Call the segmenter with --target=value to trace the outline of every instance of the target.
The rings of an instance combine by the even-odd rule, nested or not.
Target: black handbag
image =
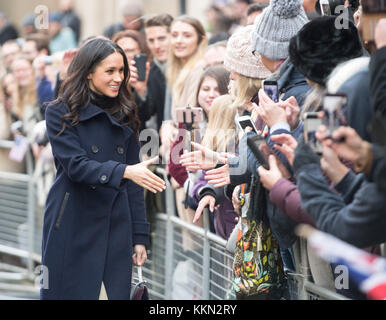
[[[148,293],[148,289],[146,283],[147,282],[143,280],[142,273],[142,267],[138,267],[138,283],[132,283],[131,290],[131,300],[150,300],[149,294]]]

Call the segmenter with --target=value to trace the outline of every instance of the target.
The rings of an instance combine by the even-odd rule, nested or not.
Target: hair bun
[[[300,13],[302,6],[302,4],[300,0],[270,0],[270,5],[274,14],[283,18],[291,18],[295,17]]]

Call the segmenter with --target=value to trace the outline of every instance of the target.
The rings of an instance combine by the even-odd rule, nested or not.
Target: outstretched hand
[[[195,172],[198,170],[209,170],[215,168],[218,162],[227,163],[227,159],[228,155],[224,153],[219,153],[212,150],[197,143],[192,142],[192,146],[197,150],[192,152],[183,154],[181,157],[180,164],[184,167],[191,172]]]
[[[208,184],[214,185],[215,188],[218,188],[223,187],[230,184],[230,179],[229,164],[227,164],[217,169],[209,170],[211,171],[206,172],[205,178],[208,182]]]
[[[213,212],[215,208],[215,203],[216,201],[214,197],[210,195],[205,195],[201,200],[198,205],[195,215],[193,219],[193,223],[196,223],[200,218],[205,208],[208,206],[210,211]]]
[[[140,163],[135,165],[127,166],[124,174],[124,178],[131,180],[135,183],[148,190],[154,193],[162,192],[166,189],[166,185],[164,181],[148,169],[149,166],[158,162],[158,156],[154,158]]]

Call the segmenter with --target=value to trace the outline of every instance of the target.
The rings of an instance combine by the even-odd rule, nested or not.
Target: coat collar
[[[89,103],[88,105],[80,109],[79,114],[79,121],[81,122],[89,120],[101,114],[105,114],[106,116],[109,120],[112,125],[119,127],[124,130],[128,130],[130,132],[130,136],[133,132],[134,133],[133,129],[128,127],[129,126],[123,126],[113,119],[111,115],[103,109],[99,107],[92,103]]]

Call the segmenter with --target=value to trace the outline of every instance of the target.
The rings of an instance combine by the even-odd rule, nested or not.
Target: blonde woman
[[[233,103],[233,98],[229,95],[224,95],[217,98],[213,101],[212,107],[209,113],[209,123],[201,145],[214,151],[219,152],[234,152],[238,143],[238,139],[236,127],[234,119],[237,112],[237,108]],[[200,203],[197,207],[196,214],[193,221],[195,223],[199,220],[204,208],[209,204],[211,212],[211,221],[213,225],[215,233],[224,239],[228,239],[237,221],[237,215],[232,205],[231,201],[219,196],[215,189],[204,180],[204,173],[202,173],[200,178],[194,185],[191,196],[196,203]],[[219,206],[215,209],[215,205]]]
[[[171,144],[174,142],[177,132],[176,115],[175,109],[179,107],[192,106],[196,106],[196,94],[199,80],[205,65],[204,59],[208,41],[205,30],[200,21],[190,16],[185,15],[179,17],[174,20],[171,26],[171,48],[168,59],[167,82],[167,94],[164,111],[164,122],[161,128],[160,133],[162,144],[161,151],[166,158],[168,158]]]
[[[22,130],[25,136],[30,137],[36,124],[43,118],[38,104],[37,93],[34,70],[31,62],[27,59],[23,57],[19,57],[14,60],[11,66],[11,69],[17,84],[15,92],[14,108],[13,112],[23,124]]]
[[[188,174],[185,168],[180,165],[179,162],[182,151],[181,147],[183,143],[183,138],[188,134],[183,123],[179,123],[179,132],[178,139],[173,144],[171,151],[171,158],[168,167],[172,182],[176,191],[177,212],[183,221],[192,222],[196,206],[191,204],[190,199],[187,195],[190,191],[195,181],[200,178],[200,174],[190,174],[188,180]],[[194,141],[200,141],[206,132],[207,122],[214,99],[227,93],[227,89],[229,81],[229,72],[222,66],[212,66],[204,70],[200,77],[195,95],[196,102],[195,106],[203,109],[205,120],[194,125]],[[202,221],[199,222],[202,226]]]

